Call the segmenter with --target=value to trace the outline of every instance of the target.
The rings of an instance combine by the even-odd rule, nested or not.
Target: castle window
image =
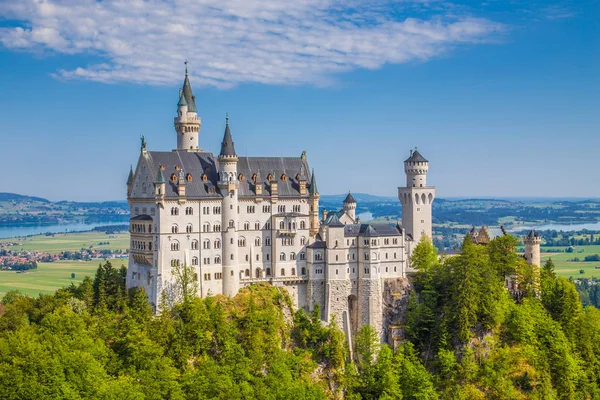
[[[244,247],[246,246],[246,242],[245,237],[244,239],[243,237],[238,240],[238,247]]]
[[[261,276],[261,272],[260,268],[256,268],[255,272],[255,276],[256,278],[260,278]]]
[[[193,231],[193,226],[190,224],[189,223],[186,227],[186,233],[192,233]]]
[[[176,182],[177,180],[177,175],[173,173],[170,178],[172,182]]]
[[[281,276],[285,276],[285,270],[283,267],[281,270],[281,275],[280,273]]]
[[[369,254],[365,253],[364,256],[364,260],[369,260]]]
[[[151,208],[150,211],[150,215],[154,216],[155,214],[155,208]]]
[[[388,253],[385,253],[385,259],[388,259]]]
[[[198,242],[197,240],[193,240],[191,243],[191,249],[193,250],[197,250],[198,248]]]
[[[239,181],[242,182],[243,182],[244,178],[244,175],[240,173],[238,177]]]
[[[269,261],[270,260],[270,256],[267,252],[266,257],[266,261]]]
[[[279,225],[279,227],[281,230],[285,229],[285,224],[282,220]]]
[[[189,172],[186,176],[186,180],[189,182],[193,181],[192,180],[192,176]]]
[[[205,222],[203,226],[203,232],[210,232],[210,223],[206,222]]]
[[[250,230],[250,224],[249,222],[245,222],[244,225],[244,230]]]
[[[172,207],[171,210],[171,215],[175,216],[178,215],[179,215],[179,209],[176,207]]]
[[[396,238],[393,239],[393,244],[396,244],[394,245],[398,244],[398,239]]]
[[[221,207],[219,207],[215,206],[214,208],[213,206],[213,214],[217,214],[217,215],[221,214]]]
[[[279,260],[281,261],[285,261],[286,259],[285,253],[280,253]]]
[[[301,237],[300,241],[301,245],[305,245],[306,243],[306,237]]]
[[[198,259],[197,257],[193,257],[192,260],[192,265],[198,265]]]
[[[229,228],[234,228],[235,224],[233,220],[230,220],[229,223]]]
[[[300,223],[300,229],[302,230],[306,229],[306,224],[304,220],[303,219]]]
[[[336,255],[336,261],[339,261],[339,257],[340,256]],[[337,272],[336,273],[337,275]]]
[[[258,237],[256,237],[254,242],[255,244],[255,246],[260,246],[260,238]]]
[[[217,255],[214,259],[214,263],[216,264],[220,264],[221,262],[221,258],[218,256]]]
[[[322,260],[322,254],[320,253],[316,253],[315,256],[315,260],[319,261]]]
[[[220,232],[221,230],[221,225],[219,224],[215,224],[214,227],[214,232]]]
[[[245,277],[250,277],[250,271],[251,270],[247,269],[245,271]]]
[[[201,178],[203,182],[207,182],[208,181],[208,177],[206,173],[202,174]]]
[[[299,205],[294,205],[293,207],[293,211],[296,212],[300,212],[301,210],[301,206]]]
[[[221,247],[221,241],[218,239],[214,241],[214,248],[216,249],[220,249]]]
[[[257,183],[256,182],[257,178],[257,174],[255,172],[252,176],[252,178],[253,182]]]
[[[173,225],[172,228],[172,233],[178,233],[178,227],[177,225]]]
[[[176,241],[171,243],[171,250],[174,251],[178,251],[179,249],[179,242]]]
[[[268,174],[267,179],[269,182],[273,180],[273,176],[272,174]]]
[[[287,177],[285,173],[281,175],[281,180],[285,182],[286,180],[287,182]]]
[[[272,269],[268,268],[266,270],[266,276],[271,276],[271,270]]]
[[[395,260],[397,257],[397,253],[396,254],[395,251],[393,256]]]
[[[247,206],[247,213],[255,213],[255,206]]]
[[[305,260],[306,255],[304,254],[306,253],[302,252],[298,255],[300,256],[300,260]]]
[[[205,239],[203,242],[203,248],[206,249],[210,249],[210,241],[209,239]]]
[[[256,254],[256,261],[259,261],[260,259],[260,255],[258,254]]]
[[[260,230],[260,224],[259,222],[255,222],[254,229],[256,230]]]
[[[297,269],[293,268],[291,270],[291,275],[294,276],[296,275],[296,270]]]
[[[388,267],[386,265],[386,272],[388,272]]]
[[[249,255],[246,255],[245,258],[246,262],[250,261],[249,260]]]
[[[301,274],[304,275],[306,274],[306,269],[304,266],[301,270]]]
[[[293,251],[291,254],[290,252],[290,260],[296,260],[296,255]]]
[[[232,254],[230,254],[230,260],[234,260],[234,255]]]

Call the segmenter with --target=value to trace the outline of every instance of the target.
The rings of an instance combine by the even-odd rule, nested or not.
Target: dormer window
[[[207,174],[205,172],[202,176],[202,178],[201,178],[203,182],[207,182],[208,180]]]
[[[177,180],[177,175],[173,173],[170,178],[172,182],[176,182]]]
[[[193,179],[191,174],[189,172],[186,177],[186,180],[189,182],[191,182]]]
[[[256,183],[257,179],[257,175],[255,172],[252,176],[252,180]]]
[[[268,181],[272,181],[273,180],[273,176],[272,174],[268,174],[267,179]]]
[[[281,175],[281,179],[284,183],[287,179],[287,177],[285,173],[284,173]]]
[[[175,170],[179,171],[180,169],[181,171],[181,166],[177,165],[175,166]]]
[[[242,182],[244,181],[244,175],[240,173],[238,177],[239,181]]]

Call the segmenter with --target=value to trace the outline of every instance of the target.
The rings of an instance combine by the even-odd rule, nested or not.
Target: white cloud
[[[0,3],[0,15],[17,25],[0,28],[0,43],[8,49],[31,51],[48,51],[64,54],[90,54],[100,57],[104,63],[55,72],[57,78],[163,85],[180,81],[183,60],[187,58],[197,83],[229,88],[241,83],[328,85],[337,73],[363,68],[376,69],[387,63],[394,64],[416,60],[423,61],[442,54],[457,45],[486,41],[502,30],[502,26],[489,20],[451,13],[444,3],[435,1],[351,0],[289,0],[273,1],[249,0],[20,0]]]

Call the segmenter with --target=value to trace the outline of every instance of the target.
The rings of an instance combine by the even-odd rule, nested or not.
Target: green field
[[[103,232],[85,232],[79,233],[56,234],[52,236],[38,235],[25,238],[4,239],[0,239],[0,242],[16,242],[23,245],[8,247],[13,250],[34,250],[51,253],[59,253],[63,251],[75,251],[92,246],[96,249],[103,249],[124,250],[129,248],[129,232],[122,232],[114,234],[107,234]],[[106,245],[97,245],[101,242],[110,242]]]
[[[600,245],[592,245],[588,246],[576,246],[573,253],[544,253],[544,247],[542,247],[542,264],[549,258],[552,258],[557,275],[565,277],[582,278],[600,277],[600,269],[595,269],[596,266],[600,266],[600,262],[572,262],[567,260],[577,257],[582,260],[588,255],[600,254]],[[550,248],[564,250],[566,247],[552,247]],[[578,273],[581,269],[585,270],[584,274]]]
[[[41,293],[53,293],[59,288],[70,285],[72,283],[78,284],[87,276],[94,277],[98,265],[102,262],[99,260],[94,261],[62,261],[51,263],[39,263],[37,270],[32,270],[26,273],[18,273],[11,271],[0,271],[0,299],[4,296],[6,292],[14,289],[18,289],[25,294],[36,297]],[[116,268],[122,265],[127,265],[128,259],[114,259],[110,261]],[[71,273],[75,273],[75,278],[71,280]]]

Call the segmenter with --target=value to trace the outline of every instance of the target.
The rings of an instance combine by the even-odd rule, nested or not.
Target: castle
[[[154,307],[175,283],[174,270],[183,265],[193,268],[199,296],[222,294],[233,297],[241,287],[258,282],[266,282],[286,288],[296,305],[309,311],[319,304],[324,322],[335,318],[350,339],[360,326],[370,324],[384,336],[384,317],[383,291],[385,282],[405,278],[409,270],[411,250],[423,235],[432,236],[432,206],[436,189],[427,185],[428,161],[415,149],[405,161],[406,185],[397,190],[402,208],[402,224],[360,223],[356,213],[356,201],[349,193],[339,211],[323,212],[323,219],[319,217],[319,193],[315,172],[310,170],[305,151],[299,157],[242,157],[237,154],[229,122],[227,117],[220,152],[217,156],[199,149],[201,122],[186,67],[184,83],[180,93],[174,123],[178,147],[172,151],[148,151],[144,139],[135,171],[131,168],[127,182],[127,196],[131,211],[130,229],[131,243],[127,280],[127,287],[143,286]]]

